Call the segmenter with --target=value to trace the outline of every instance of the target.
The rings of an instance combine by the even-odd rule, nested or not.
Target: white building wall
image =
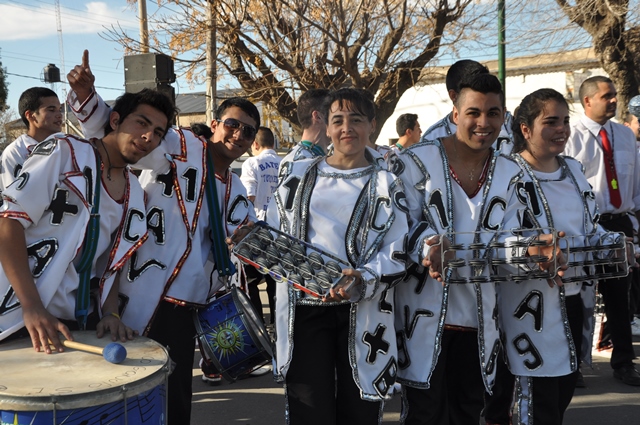
[[[390,140],[398,138],[395,128],[396,119],[403,113],[416,113],[423,132],[451,111],[452,105],[447,93],[445,82],[436,84],[414,87],[406,91],[401,97],[393,114],[385,123],[377,140],[377,144],[388,145]],[[576,79],[575,95],[576,99],[579,85],[586,77],[597,75],[606,75],[602,69],[593,69],[583,73],[553,72],[541,74],[525,74],[514,76],[508,76],[506,80],[506,90],[507,94],[506,103],[507,109],[512,112],[526,95],[541,88],[552,88],[563,94],[567,94],[569,88],[573,88],[573,79]],[[578,119],[584,112],[579,102],[573,102],[571,116],[572,120]],[[583,75],[582,79],[578,75]]]

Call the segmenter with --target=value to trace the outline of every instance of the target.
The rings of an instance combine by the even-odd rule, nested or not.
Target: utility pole
[[[216,4],[216,0],[209,0],[208,3],[209,8],[208,13],[208,24],[206,60],[206,93],[205,97],[206,101],[206,120],[209,126],[213,119],[213,114],[216,108],[217,98],[217,74],[216,59],[217,55],[216,44],[216,21],[215,16]]]
[[[505,0],[498,0],[498,59],[499,79],[502,85],[504,94],[506,100],[506,70],[505,41],[506,37],[505,24]]]
[[[63,38],[61,22],[61,17],[60,4],[59,0],[55,1],[56,22],[58,37],[59,52],[61,64],[61,72],[64,79],[66,77],[65,73],[64,56]],[[66,102],[67,93],[66,88],[64,84],[62,84],[63,96],[63,100],[64,132],[67,133],[69,132],[68,108]],[[60,82],[60,79],[57,80]]]
[[[149,43],[148,28],[147,15],[146,0],[138,0],[139,12],[139,20],[140,42],[140,49],[141,53],[149,53]]]

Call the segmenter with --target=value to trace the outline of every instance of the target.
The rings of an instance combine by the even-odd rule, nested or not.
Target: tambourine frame
[[[233,254],[244,263],[249,265],[255,268],[263,274],[267,274],[279,282],[285,282],[295,288],[313,297],[322,298],[326,296],[331,288],[344,287],[346,291],[355,280],[353,277],[345,275],[334,270],[331,284],[326,286],[325,290],[321,292],[308,288],[303,284],[290,279],[286,276],[272,269],[273,265],[269,267],[257,263],[255,259],[243,254],[243,248],[251,249],[246,242],[258,237],[257,234],[263,229],[268,231],[276,236],[270,242],[275,248],[276,244],[276,238],[282,236],[288,239],[292,243],[298,244],[306,249],[306,253],[310,251],[314,252],[336,263],[341,269],[352,268],[351,265],[334,254],[326,251],[306,241],[299,239],[268,225],[266,222],[260,221],[255,223],[253,229],[239,242],[232,249]],[[267,256],[266,251],[267,247],[263,247],[262,252]],[[294,264],[293,268],[298,269],[299,265]],[[305,259],[310,258],[306,255]],[[322,265],[324,271],[325,265]]]
[[[552,279],[556,277],[560,267],[556,265],[543,271],[538,264],[546,262],[556,264],[556,253],[550,258],[540,255],[528,255],[525,249],[536,245],[559,244],[568,268],[588,268],[592,271],[587,276],[583,273],[565,273],[571,277],[561,278],[564,283],[593,280],[602,280],[627,276],[630,264],[628,260],[624,234],[620,233],[610,232],[601,237],[600,241],[616,241],[611,243],[603,242],[592,246],[588,245],[588,237],[584,235],[558,236],[556,230],[551,228],[527,229],[527,234],[551,234],[553,239],[549,242],[537,240],[531,236],[526,237],[517,232],[503,231],[504,237],[496,234],[501,232],[491,232],[493,238],[487,243],[478,242],[462,243],[457,242],[463,234],[470,235],[465,239],[477,241],[478,232],[448,232],[440,235],[440,240],[456,241],[443,250],[440,265],[445,282],[452,284],[471,284],[495,282],[518,282],[537,279]],[[460,251],[474,251],[473,258],[460,255]],[[431,246],[430,249],[441,246],[441,242]],[[517,253],[517,255],[507,255],[507,250]],[[608,266],[605,272],[602,266]]]

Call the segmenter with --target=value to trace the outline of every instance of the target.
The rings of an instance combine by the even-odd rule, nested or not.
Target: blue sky
[[[54,63],[58,68],[62,68],[60,57],[54,0],[0,0],[0,57],[4,68],[6,68],[9,93],[8,104],[17,114],[18,98],[25,89],[35,86],[51,86],[41,80],[43,68],[50,63]],[[116,97],[124,91],[124,73],[121,47],[116,43],[102,38],[112,25],[119,25],[132,35],[138,35],[137,7],[132,8],[123,0],[110,0],[106,2],[91,2],[72,0],[60,0],[61,12],[61,22],[64,51],[64,68],[66,72],[79,63],[84,49],[89,49],[91,69],[96,76],[96,84],[104,97],[111,99]],[[189,88],[185,82],[179,79],[176,83],[176,92],[186,92],[204,90],[204,88]],[[154,13],[157,7],[153,0],[147,0],[148,14]],[[62,84],[56,84],[54,89],[62,99],[63,93]],[[60,77],[66,82],[66,75]]]
[[[67,73],[74,65],[79,64],[83,49],[89,49],[91,69],[96,76],[96,84],[102,96],[112,100],[124,91],[123,50],[117,43],[106,39],[109,27],[119,26],[131,36],[138,38],[137,6],[129,6],[125,0],[93,1],[60,0],[62,36],[64,48],[64,69]],[[50,62],[62,69],[54,0],[0,0],[0,57],[3,65],[6,69],[9,93],[8,102],[17,115],[17,104],[20,94],[29,87],[46,84],[41,80],[43,69]],[[563,48],[580,48],[589,44],[589,38],[577,37],[575,33],[549,33],[549,27],[566,25],[566,19],[552,0],[541,0],[545,7],[538,7],[534,10],[526,10],[528,2],[522,0],[512,3],[507,1],[507,57],[561,50]],[[488,19],[487,33],[475,44],[467,41],[457,46],[457,55],[448,49],[443,49],[434,64],[441,65],[466,57],[482,61],[497,58],[497,25],[492,22],[496,17],[492,14]],[[178,79],[174,84],[177,94],[204,90],[203,86],[190,87],[178,74]],[[147,0],[148,15],[151,20],[155,14],[172,11],[168,9],[158,11],[156,0]],[[56,84],[53,89],[63,98],[63,84]],[[519,40],[522,33],[534,37]],[[480,0],[479,4],[494,4],[488,0]],[[227,80],[225,84],[235,86],[235,82]],[[632,4],[637,5],[640,0],[631,0]],[[66,81],[66,75],[61,75],[61,80]]]

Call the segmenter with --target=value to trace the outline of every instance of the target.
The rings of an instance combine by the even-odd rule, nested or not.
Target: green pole
[[[501,83],[506,96],[506,77],[505,54],[505,0],[499,0],[498,3],[498,76]]]

